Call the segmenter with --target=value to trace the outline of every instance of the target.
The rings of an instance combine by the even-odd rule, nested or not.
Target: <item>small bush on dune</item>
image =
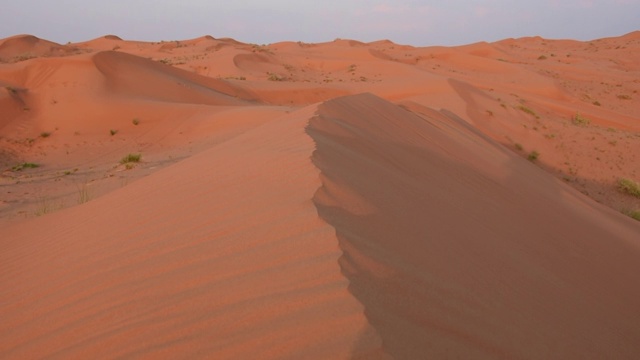
[[[636,220],[640,221],[640,210],[623,210],[622,213]]]
[[[268,77],[267,76],[267,80],[272,81],[284,81],[285,79],[285,78],[277,74],[273,73],[267,73]]]
[[[579,113],[575,113],[577,114],[572,118],[572,122],[574,125],[581,126],[587,126],[590,124],[591,120],[583,116]]]
[[[539,119],[539,116],[531,109],[523,105],[518,106],[518,108],[522,111]]]
[[[25,162],[26,163],[19,164],[12,167],[12,170],[15,171],[22,171],[23,169],[32,168],[36,168],[40,166],[38,164]]]
[[[640,197],[640,184],[630,179],[624,178],[620,178],[617,183],[618,187],[619,190],[623,192],[631,195],[636,197]]]
[[[528,154],[528,160],[533,162],[534,161],[538,159],[540,155],[538,151],[537,153],[535,150]]]
[[[121,159],[120,162],[121,164],[136,163],[140,162],[141,158],[141,154],[136,154],[130,153]]]

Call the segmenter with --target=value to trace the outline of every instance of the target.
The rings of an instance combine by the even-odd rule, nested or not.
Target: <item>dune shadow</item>
[[[638,232],[638,226],[613,213],[604,212],[539,168],[450,117],[450,122],[428,121],[370,95],[360,95],[326,102],[306,129],[317,145],[311,161],[320,169],[322,182],[313,199],[320,216],[335,229],[343,255],[339,259],[341,271],[349,281],[349,291],[364,305],[366,317],[381,338],[382,352],[398,359],[433,358],[566,358],[604,356],[614,348],[621,358],[629,358],[638,347],[630,338],[618,336],[620,330],[640,334],[638,326],[624,320],[632,311],[636,291],[624,286],[624,281],[637,282],[630,274],[639,269],[638,250],[630,241]],[[353,356],[357,358],[363,347],[355,346]],[[612,275],[618,279],[615,283],[607,280]],[[593,331],[605,328],[612,331]]]

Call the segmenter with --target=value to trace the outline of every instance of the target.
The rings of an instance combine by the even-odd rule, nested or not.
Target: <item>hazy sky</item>
[[[180,0],[0,0],[0,38],[18,34],[30,34],[61,43],[83,41],[112,33],[128,40],[145,40],[150,41],[186,39],[206,35],[217,37],[231,37],[244,42],[269,43],[286,40],[312,42],[330,41],[336,38],[345,38],[367,41],[389,39],[398,43],[416,45],[458,45],[481,41],[494,41],[506,38],[539,35],[546,38],[569,38],[583,40],[622,35],[640,28],[640,0],[450,0],[446,1],[424,0],[327,0],[321,1],[291,0],[228,0],[222,1]]]

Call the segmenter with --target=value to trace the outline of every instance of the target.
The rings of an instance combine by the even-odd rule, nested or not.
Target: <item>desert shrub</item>
[[[136,163],[140,162],[141,158],[141,154],[137,153],[139,154],[130,153],[122,158],[120,161],[121,164]]]
[[[270,72],[266,74],[268,75],[267,80],[272,81],[284,81],[285,79],[285,78],[275,73],[270,73]]]
[[[517,108],[524,112],[537,118],[539,118],[539,116],[531,109],[523,105],[521,105]]]
[[[640,197],[640,184],[630,179],[626,178],[619,178],[617,182],[618,189],[623,192],[631,195],[636,197]]]
[[[636,220],[640,221],[640,210],[623,210],[622,213]]]
[[[591,120],[583,116],[579,113],[575,113],[577,114],[572,118],[572,122],[574,125],[581,126],[587,126],[590,124]]]
[[[38,164],[25,162],[26,163],[19,164],[12,167],[12,170],[15,171],[21,171],[24,169],[32,168],[36,168],[40,166]]]
[[[535,151],[530,152],[527,158],[528,158],[529,161],[534,161],[538,159],[540,155],[539,152]]]

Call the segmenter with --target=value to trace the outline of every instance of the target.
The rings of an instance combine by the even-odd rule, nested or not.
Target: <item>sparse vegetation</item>
[[[528,156],[527,157],[528,160],[534,162],[532,161],[536,161],[539,157],[540,156],[539,152],[535,151],[530,152]]]
[[[539,116],[531,109],[523,105],[521,105],[517,108],[524,112],[537,118],[539,118]]]
[[[139,118],[134,118],[132,121],[133,125],[137,125],[135,126],[139,125],[140,121]]]
[[[596,100],[597,101],[593,101],[592,104],[596,106],[601,106],[601,103],[600,102]]]
[[[640,210],[632,210],[626,209],[621,211],[623,212],[622,213],[636,220],[640,221]]]
[[[538,60],[545,60],[548,58],[544,55],[540,55],[538,58]]]
[[[284,81],[285,79],[285,78],[275,73],[268,72],[267,75],[267,80],[272,81]]]
[[[51,213],[58,210],[62,209],[64,205],[63,204],[62,202],[54,203],[49,199],[47,198],[40,198],[38,208],[35,212],[35,216],[40,216]]]
[[[523,150],[523,146],[519,143],[515,143],[515,145],[514,145],[516,149],[516,150],[521,151]]]
[[[591,120],[583,116],[579,113],[575,113],[577,114],[572,118],[572,122],[574,125],[586,127],[587,126],[591,123]]]
[[[52,134],[49,132],[42,132],[41,134],[40,132],[40,137],[45,138],[49,137]]]
[[[624,100],[631,100],[631,96],[625,94],[621,94],[617,96],[619,99]]]
[[[633,196],[638,197],[640,198],[640,184],[630,179],[626,178],[619,178],[617,182],[618,189],[623,192]]]
[[[140,162],[141,158],[141,154],[138,153],[138,154],[131,153],[127,155],[120,160],[120,163],[124,165],[137,163]]]
[[[36,57],[36,56],[29,53],[25,53],[14,57],[13,60],[15,62],[19,62],[28,60]]]
[[[113,136],[117,134],[118,132],[118,130],[112,129],[110,131],[110,135]]]
[[[39,167],[39,165],[35,163],[34,163],[24,162],[26,163],[19,164],[12,167],[12,170],[15,171],[21,171],[24,169],[35,168]]]
[[[7,86],[5,87],[8,92],[12,94],[16,94],[17,93],[17,89],[11,86]]]
[[[82,204],[87,202],[91,200],[87,185],[85,182],[84,184],[80,185],[77,186],[78,192],[78,196],[77,200],[78,204]]]

